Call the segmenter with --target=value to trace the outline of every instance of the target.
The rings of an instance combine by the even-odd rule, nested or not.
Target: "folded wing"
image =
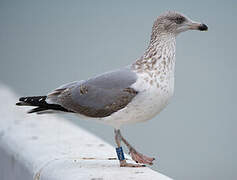
[[[57,104],[61,106],[69,111],[81,114],[90,117],[95,117],[99,118],[108,116],[117,111],[125,107],[136,96],[138,92],[131,87],[136,81],[138,76],[128,68],[124,68],[119,70],[103,74],[94,78],[90,79],[86,81],[74,82],[60,87],[55,90],[48,95],[46,101],[50,104]]]

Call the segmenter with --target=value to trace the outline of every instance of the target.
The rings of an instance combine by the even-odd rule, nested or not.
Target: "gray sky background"
[[[236,109],[237,105],[236,84],[237,61],[236,57],[237,1],[208,1],[204,0],[194,1],[183,0],[175,1],[121,1],[80,1],[42,0],[38,1],[26,0],[0,0],[0,81],[8,85],[21,95],[43,95],[62,84],[76,80],[85,79],[100,73],[127,65],[142,55],[149,41],[152,24],[157,16],[167,10],[176,10],[182,12],[193,19],[208,24],[209,32],[200,32],[194,31],[181,34],[177,39],[175,95],[169,105],[159,116],[148,122],[122,128],[125,137],[143,153],[157,158],[153,168],[175,179],[184,180],[208,180],[237,179],[237,157],[236,133],[237,122]],[[114,144],[113,128],[92,122],[88,122],[69,115],[67,117],[81,126],[98,135],[110,143]]]

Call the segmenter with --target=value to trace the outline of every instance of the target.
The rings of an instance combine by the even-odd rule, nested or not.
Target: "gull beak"
[[[207,31],[208,30],[208,26],[202,23],[194,22],[192,22],[188,24],[189,29],[194,30]]]

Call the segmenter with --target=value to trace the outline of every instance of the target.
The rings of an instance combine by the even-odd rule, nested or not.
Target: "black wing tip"
[[[15,105],[19,106],[22,105],[22,102],[17,102]]]
[[[29,114],[42,111],[47,110],[47,108],[41,107],[37,107],[35,108],[34,108],[28,111],[27,113]]]
[[[46,101],[47,96],[30,96],[28,97],[21,97],[19,98],[19,102],[16,103],[17,106],[35,106],[35,108],[34,108],[27,112],[27,113],[31,114],[32,113],[37,113],[37,114],[44,111],[49,110],[53,110],[67,112],[74,112],[65,108],[58,104],[48,104]]]
[[[20,96],[19,101],[23,101],[27,98],[25,97],[21,97]]]
[[[14,105],[21,106],[29,106],[31,104],[24,102],[18,102]]]
[[[26,102],[28,97],[21,97],[19,98],[19,102],[18,102],[14,105],[21,106],[25,106],[30,105],[30,104]]]

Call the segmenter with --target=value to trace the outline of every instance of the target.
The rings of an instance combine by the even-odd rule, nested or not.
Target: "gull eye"
[[[181,16],[180,17],[176,17],[175,20],[176,24],[182,24],[185,20],[185,18]]]

